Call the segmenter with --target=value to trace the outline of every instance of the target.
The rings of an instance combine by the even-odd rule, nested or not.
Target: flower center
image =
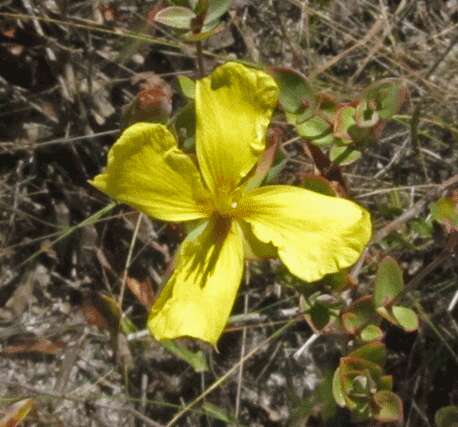
[[[228,190],[224,188],[220,188],[215,195],[214,204],[214,208],[217,214],[223,217],[234,217],[238,211],[240,196],[241,198],[241,191],[238,189],[234,191]]]

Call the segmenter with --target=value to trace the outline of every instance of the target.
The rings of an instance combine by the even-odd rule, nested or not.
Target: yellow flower
[[[294,186],[274,185],[250,189],[245,185],[248,176],[265,148],[267,127],[278,97],[278,89],[274,80],[267,74],[236,63],[228,63],[219,67],[209,76],[196,82],[196,145],[197,163],[178,148],[174,136],[161,124],[139,123],[128,128],[109,151],[107,169],[90,183],[116,200],[123,202],[156,219],[177,222],[201,220],[201,224],[190,233],[179,249],[174,271],[151,310],[148,321],[149,330],[157,340],[188,336],[197,338],[215,345],[227,322],[241,281],[245,256],[248,250],[260,254],[278,256],[293,275],[305,281],[311,282],[354,264],[370,237],[371,227],[369,214],[356,204],[344,199],[329,197]]]

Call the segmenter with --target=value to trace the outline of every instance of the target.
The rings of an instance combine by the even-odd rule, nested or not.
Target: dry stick
[[[246,349],[246,345],[247,327],[243,327],[242,332],[242,341],[240,355],[240,368],[238,374],[237,387],[235,409],[235,419],[238,420],[240,408],[241,392],[242,388],[243,376],[243,360],[245,353]],[[244,297],[244,314],[246,315],[248,312],[248,306],[249,296],[248,292],[245,292]],[[246,273],[245,274],[245,285],[248,286],[250,279],[249,269],[245,268]]]
[[[240,368],[240,365],[253,356],[263,347],[271,343],[275,339],[295,324],[298,320],[291,320],[285,325],[276,331],[269,337],[262,342],[245,355],[243,359],[237,363],[230,369],[221,377],[205,390],[205,392],[200,395],[190,403],[187,405],[179,412],[167,423],[166,427],[171,427],[180,419],[192,408],[214,390],[218,387],[231,376]]]
[[[305,11],[312,16],[316,16],[322,20],[327,26],[335,29],[341,33],[347,36],[356,44],[367,49],[366,43],[361,44],[359,41],[361,36],[348,32],[348,30],[339,24],[339,25],[325,14],[302,3],[303,0],[287,0],[291,3],[300,8],[304,7]],[[424,83],[439,90],[443,90],[433,82],[426,80],[413,69],[404,63],[396,62],[396,60],[392,58],[390,52],[386,52],[387,48],[381,49],[381,56],[393,65],[402,69],[405,73],[406,78],[413,76]],[[348,52],[354,50],[353,45],[349,49],[336,57],[339,62]],[[329,62],[325,64],[326,69],[321,68],[319,72],[324,72],[328,68],[327,64],[334,65],[334,57]],[[370,33],[378,22],[378,21],[377,21],[369,31]],[[383,65],[387,67],[389,66],[379,61]],[[363,40],[368,39],[365,35]],[[391,71],[393,70],[387,68]]]
[[[311,74],[312,79],[318,75],[324,73],[328,69],[332,67],[354,50],[360,47],[365,47],[368,49],[366,46],[370,40],[374,39],[385,27],[385,19],[382,17],[377,20],[362,39],[357,41],[351,46],[344,51],[333,57]],[[383,33],[382,40],[385,36]],[[369,50],[370,55],[371,50]]]
[[[408,289],[410,290],[415,287],[419,285],[424,279],[444,262],[451,258],[453,255],[451,248],[446,247],[442,250],[440,254],[435,258],[421,270],[406,284],[403,293]]]
[[[412,115],[410,130],[411,132],[411,142],[414,150],[414,154],[418,155],[423,170],[423,174],[426,179],[429,180],[426,165],[422,151],[420,149],[420,145],[418,135],[418,130],[422,109],[425,102],[425,97],[423,97],[418,103]],[[426,73],[424,77],[424,80],[428,81],[429,79],[453,48],[458,41],[458,36],[455,36],[450,42],[448,46]]]
[[[31,398],[49,397],[66,400],[78,403],[86,403],[89,399],[74,397],[69,394],[56,393],[44,391],[38,389],[24,384],[12,383],[7,382],[7,384],[11,384],[15,386],[18,386],[34,394]],[[154,427],[164,427],[163,425],[149,418],[141,413],[135,409],[130,407],[122,407],[124,408],[103,404],[98,402],[94,399],[91,399],[91,404],[97,407],[108,409],[114,411],[122,412],[126,412],[143,421],[147,426]]]
[[[30,0],[22,0],[22,3],[24,7],[30,16],[32,20],[33,25],[37,34],[42,37],[46,38],[45,34],[39,20],[38,21],[37,17],[34,12],[33,7]],[[57,58],[53,51],[48,47],[46,47],[45,50],[47,56],[50,61],[55,62]]]
[[[128,253],[125,265],[122,281],[120,293],[118,300],[119,306],[122,309],[123,300],[127,281],[128,271],[130,267],[131,262],[133,253],[133,251],[138,234],[140,226],[143,216],[144,215],[140,213],[137,220],[130,244]]]
[[[203,54],[202,43],[203,42],[199,41],[197,42],[196,43],[196,56],[198,69],[200,78],[203,78],[205,75],[205,67]]]
[[[282,35],[290,47],[293,54],[294,59],[298,62],[301,70],[305,69],[304,68],[304,60],[302,56],[301,52],[299,52],[297,48],[289,36],[286,28],[282,19],[282,14],[279,9],[276,1],[273,1],[272,4],[278,19],[279,25],[280,30]],[[301,9],[304,11],[304,8]]]
[[[348,81],[347,86],[351,88],[360,75],[364,70],[369,63],[376,54],[383,46],[385,40],[391,32],[391,26],[386,16],[382,16],[379,20],[384,24],[381,33],[381,37],[375,41],[374,45],[369,50],[365,59],[360,64],[355,72]],[[374,41],[376,38],[374,36]]]
[[[0,12],[0,16],[13,19],[24,20],[34,20],[77,28],[88,30],[120,37],[132,38],[138,40],[153,44],[161,45],[167,47],[182,48],[184,44],[170,42],[144,34],[119,28],[113,29],[109,29],[93,21],[73,18],[73,21],[68,20],[64,21],[63,20],[40,16],[31,16],[24,14],[18,13]]]
[[[387,37],[392,33],[392,29],[394,24],[390,24],[387,8],[383,3],[383,0],[379,0],[379,8],[382,13],[382,17],[385,21],[384,29],[383,30],[380,39],[374,43],[373,47],[369,50],[367,56],[358,67],[356,71],[351,77],[347,86],[352,87],[353,82],[357,79],[378,51],[384,47],[384,42]],[[392,16],[393,20],[395,20],[405,8],[406,4],[405,0],[400,2],[400,3]]]

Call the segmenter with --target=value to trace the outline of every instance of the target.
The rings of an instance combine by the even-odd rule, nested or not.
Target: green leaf
[[[458,202],[450,197],[444,197],[429,205],[431,213],[432,218],[444,226],[445,226],[448,232],[454,231],[458,231]]]
[[[352,304],[348,307],[346,311],[342,313],[341,318],[342,325],[348,333],[356,335],[365,327],[370,323],[372,323],[377,320],[371,297],[370,296],[366,296],[357,300]]]
[[[303,75],[289,68],[272,68],[271,71],[278,85],[280,92],[279,98],[281,106],[286,112],[293,113],[302,113],[300,117],[300,121],[310,118],[316,106],[316,99],[313,90]],[[309,112],[309,117],[303,114],[304,110]]]
[[[377,341],[382,340],[384,335],[382,330],[377,326],[372,324],[368,325],[361,331],[360,336],[362,340],[366,342]]]
[[[420,237],[425,238],[431,238],[433,233],[433,226],[431,221],[425,219],[419,218],[417,218],[410,221],[409,225],[413,232],[417,233]]]
[[[360,358],[372,362],[378,365],[383,366],[385,362],[386,358],[386,350],[385,345],[379,342],[373,342],[364,345],[351,352],[347,357]]]
[[[155,16],[155,21],[167,26],[178,29],[183,29],[190,30],[192,21],[197,15],[190,9],[185,7],[179,6],[171,6],[160,10]]]
[[[330,151],[330,160],[335,164],[341,166],[345,166],[353,163],[361,158],[362,154],[359,150],[354,149],[349,146],[345,146],[333,145]]]
[[[368,107],[376,111],[381,119],[388,119],[398,113],[406,97],[407,93],[405,83],[399,79],[385,79],[374,83],[365,90],[364,99],[368,104]]]
[[[377,408],[374,415],[375,419],[381,422],[402,422],[403,418],[403,405],[401,399],[394,393],[390,391],[384,390],[376,393],[373,398]]]
[[[376,307],[386,306],[390,305],[402,290],[404,286],[403,273],[396,260],[390,257],[385,257],[381,262],[377,271],[375,282],[374,297],[374,303]]]
[[[194,99],[195,97],[195,81],[190,78],[186,76],[178,76],[178,82],[180,89],[181,93],[187,98],[190,99]]]
[[[347,269],[343,269],[337,272],[325,275],[320,281],[316,282],[325,287],[328,287],[332,293],[341,292],[345,289],[351,286],[351,282],[349,278]]]
[[[419,326],[419,320],[417,314],[411,309],[407,307],[399,306],[396,305],[392,307],[392,312],[393,316],[401,327],[407,332],[413,332],[417,330]]]
[[[194,371],[199,373],[208,371],[208,366],[205,355],[202,351],[193,352],[189,350],[183,346],[171,340],[164,340],[159,342],[165,349],[172,353],[176,356],[189,364],[194,370]]]
[[[382,376],[382,369],[380,365],[369,360],[357,357],[351,357],[347,356],[340,359],[340,366],[342,375],[347,375],[350,379],[357,375],[364,375],[369,374],[374,381],[378,382]],[[342,383],[344,391],[347,384],[344,382]]]
[[[209,6],[210,0],[198,0],[196,4],[195,5],[191,5],[193,6],[193,10],[199,17],[200,19],[200,15],[205,14],[206,14]]]
[[[296,125],[296,130],[298,134],[313,144],[319,146],[324,146],[332,144],[335,140],[332,131],[331,125],[325,120],[319,116],[315,116],[304,122],[299,124],[296,123],[296,115],[286,113],[287,120],[291,123]]]
[[[400,306],[393,306],[392,308],[378,307],[376,310],[378,314],[389,322],[396,326],[401,327],[404,331],[409,332],[413,332],[417,330],[419,326],[419,322],[418,317],[415,312],[411,309],[406,307]]]
[[[436,427],[458,427],[458,406],[450,405],[451,406],[446,406],[439,409],[436,413],[434,418],[435,420]]]
[[[312,322],[316,329],[320,330],[326,327],[330,320],[330,315],[329,308],[319,303],[315,303],[311,308],[310,314]]]
[[[323,374],[323,378],[316,390],[315,394],[317,403],[319,404],[320,410],[320,416],[327,424],[331,425],[330,420],[336,416],[337,410],[337,406],[332,392],[333,384],[333,374],[332,370],[326,369]],[[305,396],[305,400],[310,402],[312,400]],[[298,426],[307,425],[307,423],[303,423],[301,424],[297,424]],[[311,409],[314,410],[314,404]]]
[[[318,175],[307,175],[304,179],[303,188],[312,191],[322,194],[334,197],[337,196],[336,192],[332,186],[330,181],[323,177]]]
[[[218,406],[213,404],[209,402],[205,402],[202,406],[203,411],[209,416],[215,419],[223,422],[227,424],[235,423],[234,422],[235,420],[229,416],[228,415],[226,411]]]
[[[228,11],[231,4],[231,0],[209,0],[208,8],[204,22],[206,24],[216,20],[222,16]]]
[[[342,407],[346,407],[346,402],[341,382],[340,373],[340,367],[338,367],[335,372],[333,377],[332,388],[332,392],[335,400],[338,406]]]
[[[120,331],[125,335],[132,333],[137,332],[137,328],[127,315],[123,314],[118,302],[115,299],[108,295],[99,293],[92,294],[92,302],[95,307],[104,318],[111,334],[115,335]]]

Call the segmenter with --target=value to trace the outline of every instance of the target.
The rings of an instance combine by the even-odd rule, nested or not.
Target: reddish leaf
[[[6,407],[5,415],[0,421],[0,427],[16,427],[28,414],[32,408],[34,403],[33,399],[25,399],[15,403],[7,408]]]
[[[119,19],[119,15],[117,9],[111,4],[107,4],[103,5],[99,5],[98,8],[105,22],[113,22],[118,20]]]
[[[278,128],[274,128],[270,130],[266,149],[260,157],[257,165],[253,175],[246,184],[246,188],[250,189],[259,186],[263,181],[271,168],[274,161],[282,134],[282,130]]]
[[[102,330],[112,330],[115,326],[107,317],[102,311],[99,304],[97,304],[97,294],[94,292],[90,292],[92,293],[85,294],[83,298],[83,302],[81,308],[84,317],[89,325],[95,326]]]
[[[150,281],[146,280],[142,282],[140,282],[133,278],[128,277],[127,280],[127,285],[130,290],[135,296],[142,305],[149,311],[155,299],[153,290]]]
[[[168,83],[154,73],[143,73],[132,79],[132,84],[137,84],[140,89],[136,97],[130,104],[126,106],[123,113],[122,122],[123,128],[140,121],[155,122],[160,122],[165,123],[168,119],[172,111],[172,90]]]

